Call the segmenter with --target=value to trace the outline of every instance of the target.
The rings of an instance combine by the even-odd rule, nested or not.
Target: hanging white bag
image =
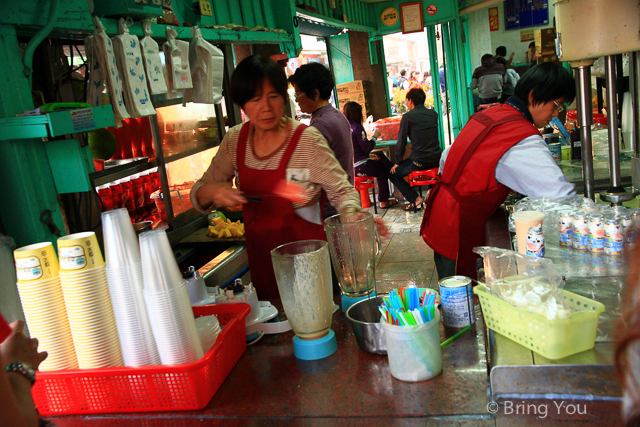
[[[191,30],[192,38],[189,49],[189,59],[192,76],[193,90],[186,90],[184,102],[209,103],[219,103],[222,98],[222,87],[224,64],[224,56],[222,51],[209,43],[202,36],[200,29],[193,26]]]
[[[153,115],[157,114],[152,104],[147,83],[139,40],[136,36],[129,33],[128,26],[125,22],[124,18],[120,18],[118,22],[118,29],[120,34],[112,39],[116,56],[118,67],[124,82],[123,87],[124,94],[128,109],[132,117],[140,117]]]
[[[100,64],[98,52],[96,43],[93,43],[93,36],[89,36],[85,38],[85,53],[87,57],[87,62],[89,70],[89,79],[87,85],[87,103],[93,106],[98,106],[103,105],[103,94],[105,87],[105,83],[102,72],[102,68]]]
[[[120,126],[120,122],[124,119],[131,118],[124,104],[122,88],[122,81],[118,70],[111,40],[107,35],[103,26],[99,18],[94,16],[93,21],[95,32],[92,41],[93,54],[97,54],[98,60],[103,71],[102,75],[108,89],[114,114],[114,118],[116,126]]]
[[[163,44],[163,50],[165,54],[165,59],[169,73],[169,79],[172,91],[192,88],[192,82],[189,61],[189,43],[181,40],[176,40],[177,31],[169,25],[166,29],[167,42]]]
[[[143,31],[145,36],[140,41],[142,55],[144,62],[149,88],[152,95],[164,94],[168,90],[164,79],[162,62],[159,53],[159,48],[158,43],[150,37],[152,33],[151,28],[151,23],[148,19],[143,22]]]

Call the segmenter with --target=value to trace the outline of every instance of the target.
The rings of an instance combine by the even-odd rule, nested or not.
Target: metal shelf
[[[214,142],[207,143],[203,145],[181,152],[173,155],[165,156],[165,163],[170,163],[192,155],[220,145],[220,141],[219,139]]]
[[[89,175],[94,187],[100,186],[113,181],[138,173],[151,169],[157,166],[157,162],[156,159],[150,160],[148,158],[144,158],[132,162],[106,169],[102,171],[92,173]]]
[[[52,138],[58,136],[104,128],[114,126],[114,117],[111,105],[104,105],[99,107],[54,111],[45,115],[13,117],[0,119],[0,140],[5,140],[35,138]]]

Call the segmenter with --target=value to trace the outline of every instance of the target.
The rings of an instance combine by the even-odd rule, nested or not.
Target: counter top
[[[443,372],[434,379],[417,383],[401,382],[390,375],[387,357],[366,353],[359,348],[341,310],[334,313],[332,326],[337,338],[338,352],[319,361],[302,361],[293,357],[292,332],[266,336],[254,345],[250,346],[206,408],[201,411],[141,414],[107,414],[103,415],[50,417],[58,426],[137,426],[142,425],[175,426],[189,425],[188,420],[213,420],[230,422],[239,418],[251,418],[259,425],[285,418],[343,418],[349,420],[380,418],[391,419],[457,415],[472,416],[480,420],[490,418],[487,412],[487,374],[484,327],[476,306],[478,322],[473,328],[443,349]],[[440,323],[440,333],[442,341],[458,331],[446,329]],[[272,301],[276,306],[280,301]]]

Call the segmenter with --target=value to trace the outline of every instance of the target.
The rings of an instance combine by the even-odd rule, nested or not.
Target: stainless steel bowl
[[[136,233],[138,235],[143,232],[150,231],[153,223],[152,221],[141,221],[143,222],[134,223],[133,226]]]
[[[370,353],[383,355],[387,354],[386,344],[383,330],[380,321],[381,314],[378,308],[382,303],[385,295],[379,295],[358,302],[353,305],[347,310],[346,315],[352,326],[356,340],[360,348]]]

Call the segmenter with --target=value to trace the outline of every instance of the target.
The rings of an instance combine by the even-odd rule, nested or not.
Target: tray
[[[221,238],[209,237],[207,234],[208,228],[203,228],[197,230],[191,234],[180,241],[180,244],[207,243],[237,243],[244,244],[246,240],[244,236],[242,237]]]
[[[530,313],[518,308],[499,298],[490,294],[488,288],[479,283],[473,290],[479,297],[485,322],[488,328],[551,360],[559,359],[580,352],[594,348],[599,316],[605,310],[605,306],[601,303],[564,290],[564,303],[574,311],[565,319],[550,320],[536,314]]]
[[[37,409],[41,415],[88,414],[130,412],[147,412],[197,410],[204,408],[209,402],[246,349],[245,318],[250,312],[249,304],[233,304],[198,306],[192,308],[196,317],[215,314],[223,328],[214,346],[198,361],[186,364],[170,366],[161,365],[136,368],[127,367],[39,372],[32,393]]]

